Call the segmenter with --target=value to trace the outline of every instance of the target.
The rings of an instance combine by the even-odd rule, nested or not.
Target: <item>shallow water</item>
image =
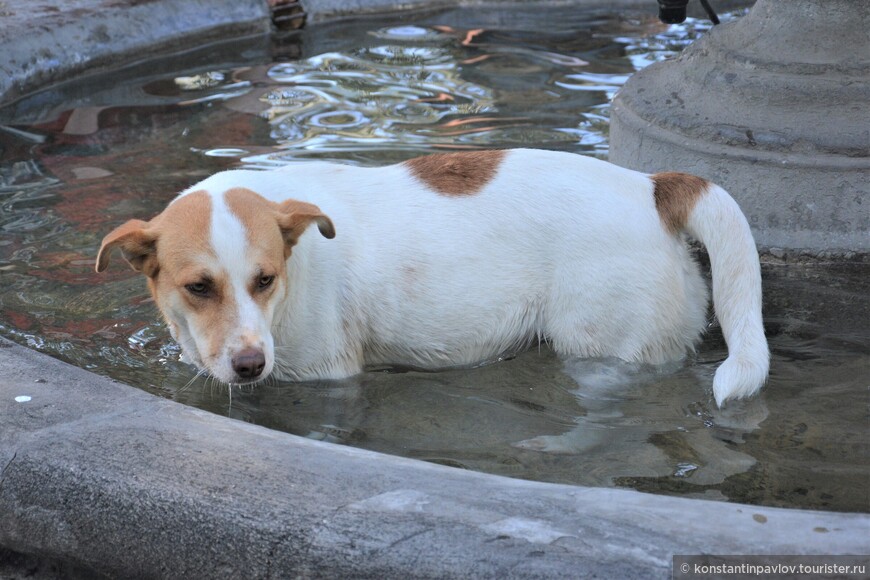
[[[308,30],[301,41],[269,48],[278,58],[254,49],[230,62],[210,53],[177,69],[170,63],[121,74],[58,87],[0,111],[0,332],[32,347],[163,396],[224,415],[305,436],[466,468],[545,481],[628,487],[648,491],[771,505],[868,512],[868,386],[870,382],[870,266],[765,264],[766,322],[774,357],[770,382],[759,398],[716,410],[710,392],[713,371],[726,354],[721,337],[714,325],[695,358],[669,369],[642,368],[607,360],[560,360],[544,346],[485,367],[434,373],[375,370],[345,381],[270,384],[239,390],[195,379],[160,323],[142,280],[118,264],[99,277],[92,270],[100,237],[124,219],[155,215],[176,192],[213,172],[228,167],[267,167],[314,158],[377,165],[437,150],[538,146],[606,157],[609,99],[633,70],[672,54],[708,28],[700,21],[666,28],[648,16],[580,13],[549,11],[508,26],[494,14],[445,13]]]

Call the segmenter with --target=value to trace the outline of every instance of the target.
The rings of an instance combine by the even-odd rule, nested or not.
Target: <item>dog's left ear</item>
[[[335,238],[335,229],[331,220],[316,205],[295,200],[288,200],[279,204],[278,224],[285,242],[287,256],[290,250],[297,242],[299,238],[311,223],[316,223],[319,231],[325,238],[330,239]]]

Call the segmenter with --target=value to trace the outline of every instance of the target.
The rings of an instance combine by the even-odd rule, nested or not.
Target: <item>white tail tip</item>
[[[738,399],[752,396],[759,391],[765,382],[769,371],[769,359],[766,351],[764,357],[752,358],[737,356],[729,356],[719,367],[714,375],[713,388],[714,397],[719,408],[727,399]]]

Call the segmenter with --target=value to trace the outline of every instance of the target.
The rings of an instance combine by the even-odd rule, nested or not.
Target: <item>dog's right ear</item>
[[[104,237],[96,259],[96,272],[102,272],[107,268],[110,254],[116,247],[120,248],[124,258],[134,270],[141,272],[147,276],[152,277],[157,273],[156,246],[157,234],[154,228],[149,228],[149,222],[133,219],[121,225]]]

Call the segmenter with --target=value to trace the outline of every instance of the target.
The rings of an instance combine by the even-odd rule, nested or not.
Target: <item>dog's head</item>
[[[286,263],[301,235],[313,222],[325,238],[336,235],[331,220],[315,205],[293,200],[276,204],[248,189],[236,188],[217,194],[201,190],[180,196],[151,221],[131,220],[115,229],[104,238],[96,260],[97,273],[106,270],[112,249],[118,248],[131,267],[147,276],[150,290],[173,335],[187,358],[225,383],[248,383],[267,377],[274,367],[274,346],[271,331],[277,305],[287,291]]]

